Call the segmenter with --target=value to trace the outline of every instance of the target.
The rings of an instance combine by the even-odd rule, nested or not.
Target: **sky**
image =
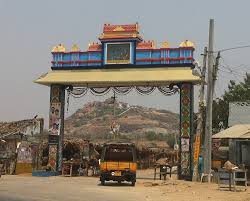
[[[145,40],[155,40],[159,46],[161,41],[168,41],[171,47],[176,47],[183,41],[188,39],[194,42],[196,46],[195,59],[202,64],[202,58],[201,54],[204,48],[208,43],[208,25],[211,18],[215,19],[215,50],[244,45],[250,45],[250,28],[249,24],[250,16],[250,0],[211,0],[207,1],[201,0],[177,0],[173,1],[163,0],[148,1],[130,0],[123,1],[117,0],[94,1],[80,0],[44,0],[40,1],[32,0],[0,0],[0,93],[0,121],[8,121],[32,118],[37,114],[47,120],[49,111],[49,88],[32,82],[37,78],[50,70],[51,50],[53,46],[62,43],[70,50],[72,44],[77,43],[82,51],[86,50],[90,42],[98,42],[98,37],[102,31],[103,23],[118,24],[126,24],[138,22],[140,26],[140,33]],[[215,97],[219,97],[227,87],[230,79],[241,81],[246,71],[250,71],[250,63],[249,59],[250,48],[223,52],[215,92]],[[143,96],[133,93],[126,96],[119,96],[117,100],[127,102],[132,105],[138,105],[166,109],[175,112],[179,112],[179,95],[167,97],[156,92],[149,96]],[[65,113],[67,117],[87,102],[95,100],[103,100],[112,94],[102,97],[97,97],[89,94],[80,99],[70,99],[69,111]],[[195,104],[197,108],[197,102],[198,86],[195,90]]]

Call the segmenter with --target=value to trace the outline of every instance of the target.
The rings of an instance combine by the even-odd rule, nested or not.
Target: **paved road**
[[[247,191],[232,192],[224,191],[218,191],[218,184],[211,184],[196,182],[191,182],[176,180],[172,178],[164,182],[162,181],[156,181],[152,180],[152,172],[145,171],[151,174],[142,174],[138,171],[140,177],[145,179],[138,179],[135,187],[131,187],[130,184],[124,184],[120,186],[116,183],[110,183],[106,186],[100,186],[99,183],[98,178],[86,177],[50,177],[15,176],[5,175],[0,178],[0,201],[170,201],[174,200],[183,201],[238,201],[240,200],[245,201],[250,201],[250,186]]]
[[[104,186],[100,186],[98,178],[86,177],[42,177],[20,176],[9,176],[3,176],[0,180],[0,201],[68,201],[126,201],[143,201],[150,200],[146,194],[144,188],[139,184],[135,187],[131,187],[130,184],[123,184],[120,186],[115,183],[110,183]]]

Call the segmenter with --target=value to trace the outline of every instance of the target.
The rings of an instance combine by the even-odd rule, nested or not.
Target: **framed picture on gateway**
[[[130,42],[120,42],[118,43],[105,43],[105,52],[104,50],[105,58],[105,64],[132,64],[132,43]]]

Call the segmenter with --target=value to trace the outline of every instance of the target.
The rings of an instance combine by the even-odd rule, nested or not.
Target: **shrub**
[[[157,139],[156,133],[152,131],[149,131],[145,133],[145,138],[148,140],[152,141]]]
[[[171,134],[167,135],[167,140],[166,138],[167,144],[168,144],[170,148],[174,148],[175,140],[175,134]]]
[[[74,123],[74,127],[80,127],[81,126],[81,122],[78,121]]]

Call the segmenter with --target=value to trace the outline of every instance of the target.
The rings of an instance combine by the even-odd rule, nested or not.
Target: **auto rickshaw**
[[[101,157],[100,166],[100,180],[102,185],[105,185],[105,181],[117,181],[119,184],[124,181],[131,182],[132,186],[135,186],[136,180],[136,168],[137,170],[136,156],[135,145],[131,143],[111,143],[107,144],[104,144]]]

